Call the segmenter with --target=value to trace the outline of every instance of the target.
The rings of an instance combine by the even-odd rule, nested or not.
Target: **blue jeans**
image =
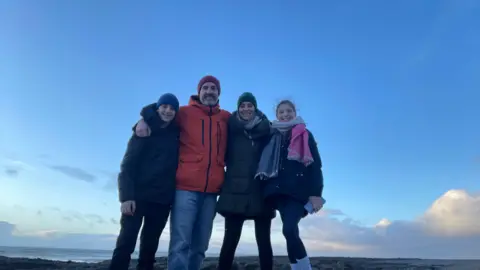
[[[175,270],[199,270],[205,257],[205,252],[207,251],[213,227],[213,223],[216,213],[216,209],[217,195],[208,193],[196,192],[191,191],[177,190],[175,196],[175,200],[172,207],[170,218],[170,240],[168,260],[168,269]]]

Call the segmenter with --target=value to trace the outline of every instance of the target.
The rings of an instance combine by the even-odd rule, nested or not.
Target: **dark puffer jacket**
[[[149,120],[151,131],[151,136],[145,137],[139,137],[133,134],[128,143],[127,149],[121,164],[121,170],[118,177],[119,200],[122,202],[130,200],[150,202],[164,204],[172,204],[175,192],[175,177],[178,164],[179,130],[173,120],[167,127],[161,128],[164,123],[156,113]]]
[[[280,158],[280,165],[278,177],[272,179],[266,180],[267,183],[263,194],[267,197],[276,197],[273,195],[286,195],[299,201],[305,204],[308,202],[310,196],[322,196],[323,188],[323,182],[322,163],[315,139],[312,133],[308,130],[309,138],[309,147],[314,161],[310,166],[306,167],[300,162],[287,159],[288,151],[291,135],[291,131],[286,133],[282,137],[281,151]]]
[[[254,219],[258,217],[274,217],[274,211],[270,208],[266,207],[263,197],[263,189],[262,182],[254,178],[263,148],[268,140],[270,131],[270,123],[266,116],[259,112],[261,115],[262,121],[255,127],[251,130],[247,131],[240,122],[237,117],[237,112],[234,112],[228,122],[228,137],[226,162],[227,168],[225,180],[222,188],[217,205],[217,212],[225,217],[232,215],[239,215],[249,219]]]

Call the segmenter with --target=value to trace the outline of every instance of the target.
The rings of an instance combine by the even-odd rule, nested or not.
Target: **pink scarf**
[[[292,128],[292,130],[287,159],[297,161],[304,164],[306,167],[310,165],[314,161],[309,147],[309,135],[306,129],[306,124],[298,124]]]

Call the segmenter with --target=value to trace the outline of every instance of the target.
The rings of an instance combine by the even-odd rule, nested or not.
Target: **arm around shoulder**
[[[153,114],[155,114],[155,104],[150,104],[142,108],[141,113],[140,111],[141,118],[132,128],[135,134],[140,137],[147,137],[151,135],[151,130],[149,126],[150,125],[152,124],[150,119],[151,119]]]
[[[118,182],[119,198],[120,202],[126,202],[124,201],[134,200],[134,176],[136,168],[141,157],[142,150],[144,146],[146,138],[139,137],[134,134],[130,139],[128,143],[127,149],[122,160],[120,168],[120,172],[118,176]]]
[[[156,104],[154,103],[146,106],[142,108],[140,114],[142,118],[138,121],[134,127],[135,134],[140,137],[147,137],[151,135],[151,127],[156,125],[158,122],[157,118],[158,116],[156,112]]]
[[[324,182],[322,168],[322,161],[318,149],[316,141],[312,133],[308,130],[309,138],[309,146],[314,162],[310,165],[311,166],[311,192],[310,196],[315,196],[322,197]]]

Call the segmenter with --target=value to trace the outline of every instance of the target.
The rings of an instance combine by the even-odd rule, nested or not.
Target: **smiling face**
[[[176,112],[175,110],[171,105],[167,104],[163,104],[158,107],[157,112],[161,119],[167,123],[171,121],[175,118]]]
[[[276,112],[277,121],[286,122],[290,121],[296,118],[296,111],[293,104],[290,102],[281,102],[278,106]]]
[[[239,107],[238,110],[239,114],[242,119],[247,121],[252,119],[254,117],[255,113],[255,106],[250,102],[242,102]]]
[[[213,106],[217,104],[219,95],[219,91],[216,85],[212,82],[207,82],[202,85],[202,86],[199,93],[199,98],[202,104],[208,106]]]

